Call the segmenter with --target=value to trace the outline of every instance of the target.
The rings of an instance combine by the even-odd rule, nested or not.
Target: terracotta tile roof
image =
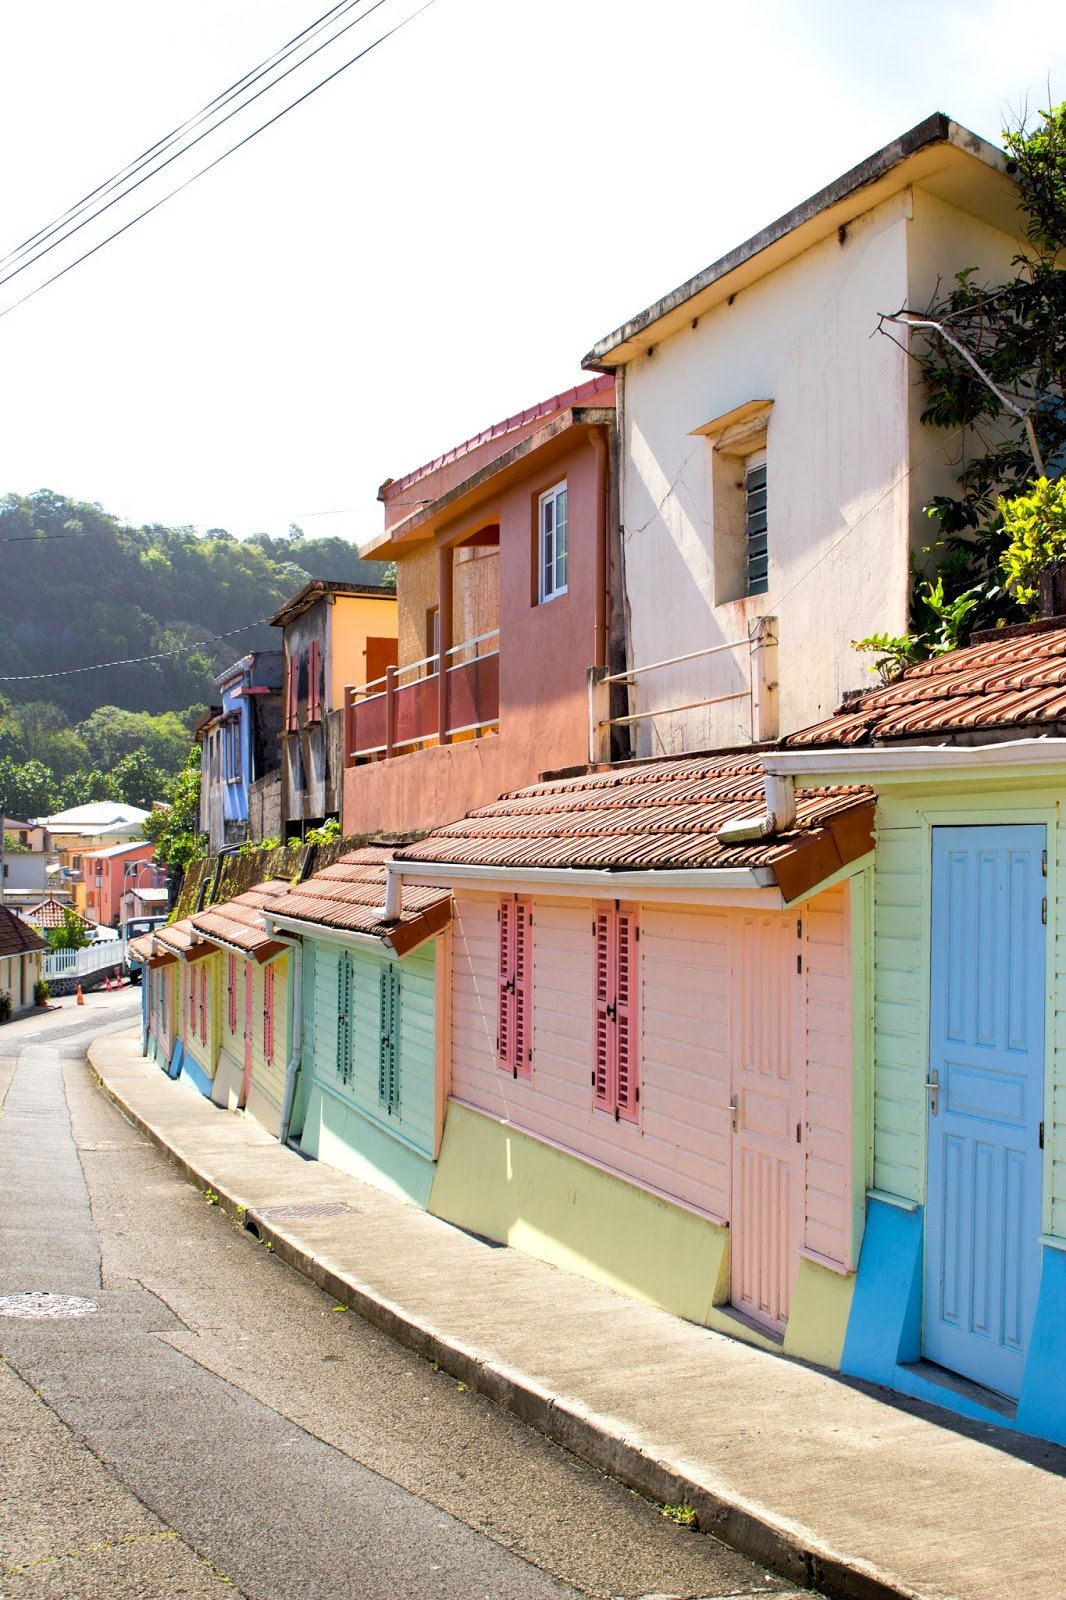
[[[870,744],[900,739],[920,740],[932,736],[968,735],[1001,728],[1046,727],[1066,721],[1066,627],[1059,618],[1050,623],[1037,623],[984,635],[971,646],[910,667],[896,681],[846,702],[832,718],[788,736],[787,747]]]
[[[756,842],[722,845],[716,835],[726,822],[760,814],[764,805],[763,766],[757,758],[735,755],[690,757],[631,765],[537,784],[480,809],[396,853],[400,861],[511,868],[576,868],[623,871],[770,867],[789,899],[794,885],[824,858],[832,864],[822,877],[871,848],[872,795],[864,786],[807,789],[797,795],[797,825],[790,832]],[[798,857],[806,858],[807,866],[797,877]]]
[[[387,923],[382,916],[387,875],[385,863],[393,856],[390,850],[368,847],[347,854],[286,893],[270,905],[270,914],[342,932],[351,932],[377,937],[394,955],[401,956],[442,929],[451,918],[451,893],[437,888],[418,888],[404,883],[402,890],[402,909],[400,919]]]
[[[46,942],[35,928],[21,918],[16,916],[6,907],[0,907],[0,958],[11,957],[48,948]]]
[[[211,906],[193,914],[189,921],[201,933],[260,961],[267,961],[280,947],[268,936],[259,913],[265,906],[272,906],[275,900],[291,888],[288,880],[268,880],[228,901]]]
[[[396,479],[391,479],[381,486],[378,498],[388,501],[422,478],[459,459],[495,439],[561,411],[596,400],[602,405],[613,404],[614,378],[599,376],[545,399],[535,405],[497,422],[431,460]]]
[[[26,921],[33,923],[36,927],[49,929],[63,927],[66,913],[72,914],[83,926],[87,927],[91,925],[88,920],[75,911],[69,904],[52,897],[48,897],[37,905],[26,910],[23,914]]]
[[[168,925],[157,927],[148,938],[154,937],[159,945],[165,950],[179,956],[195,958],[213,953],[217,948],[208,938],[199,935],[190,916]]]
[[[127,951],[143,963],[147,963],[152,959],[154,934],[156,930],[128,940]]]

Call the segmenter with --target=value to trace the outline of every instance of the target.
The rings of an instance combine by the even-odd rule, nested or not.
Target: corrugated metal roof
[[[450,894],[437,888],[402,887],[402,910],[399,919],[389,922],[383,917],[387,873],[385,863],[392,857],[392,851],[370,847],[350,852],[271,903],[270,914],[342,932],[351,932],[377,937],[399,956],[441,929],[451,916]]]
[[[787,747],[848,746],[937,735],[972,734],[987,730],[1053,725],[1066,721],[1066,627],[1056,618],[1052,624],[1036,623],[981,638],[976,644],[910,667],[892,683],[844,703],[835,716],[791,735],[784,742]]]
[[[541,783],[515,793],[429,835],[426,839],[397,851],[397,860],[510,868],[579,868],[616,871],[777,866],[812,836],[830,828],[847,814],[870,805],[872,792],[861,786],[810,789],[797,794],[797,826],[787,833],[750,843],[722,845],[716,835],[727,821],[757,816],[765,807],[762,761],[748,756],[702,756],[650,762]]]

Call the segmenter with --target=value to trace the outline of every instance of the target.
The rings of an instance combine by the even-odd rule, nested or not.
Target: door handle
[[[932,1116],[938,1115],[939,1082],[937,1069],[932,1068],[925,1085],[929,1094],[929,1111]]]
[[[738,1096],[735,1092],[731,1097],[729,1104],[729,1108],[731,1113],[731,1126],[734,1133],[737,1131],[738,1121]]]

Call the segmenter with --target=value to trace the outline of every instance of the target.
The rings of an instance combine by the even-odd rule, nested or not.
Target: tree
[[[63,914],[63,925],[47,931],[46,941],[50,949],[55,950],[67,949],[76,950],[87,947],[90,942],[82,919],[69,908],[65,908]]]
[[[207,853],[207,835],[199,831],[199,812],[201,753],[198,745],[194,745],[189,752],[175,784],[172,802],[167,808],[153,811],[145,821],[143,828],[145,836],[155,844],[154,859],[183,875],[188,862]]]
[[[50,815],[58,809],[54,777],[50,770],[38,761],[16,762],[7,756],[0,756],[0,807],[6,814],[26,818]]]
[[[972,267],[957,275],[950,290],[919,311],[904,310],[899,321],[925,320],[940,324],[951,337],[929,328],[921,334],[916,356],[927,393],[923,420],[953,432],[962,430],[971,450],[954,495],[936,497],[927,509],[938,531],[927,553],[949,604],[968,592],[974,597],[963,630],[1023,620],[1018,598],[1005,584],[1003,560],[1010,537],[1004,525],[1003,503],[1028,494],[1039,478],[1057,479],[1066,469],[1066,160],[1066,103],[1040,113],[1038,126],[1031,130],[1023,124],[1003,134],[1025,221],[1026,245],[1015,259],[1016,275],[1001,285],[979,285]],[[921,638],[928,591],[920,576],[915,586],[914,635]]]
[[[112,775],[121,799],[130,804],[149,811],[155,802],[166,799],[171,791],[173,780],[168,779],[152,761],[146,750],[141,749],[122,757],[115,766]]]

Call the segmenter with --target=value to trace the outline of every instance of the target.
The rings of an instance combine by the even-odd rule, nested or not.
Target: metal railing
[[[590,761],[601,762],[610,760],[611,729],[738,701],[750,702],[750,739],[756,745],[776,739],[778,726],[777,671],[777,618],[764,616],[751,621],[747,636],[611,674],[593,668],[589,675],[589,729]],[[728,654],[747,656],[747,681],[738,688],[677,703],[668,701],[633,711],[631,694],[629,712],[611,716],[611,691],[613,687],[639,688],[638,680],[649,674]]]
[[[452,737],[468,733],[481,734],[497,726],[499,713],[499,630],[494,630],[454,645],[444,652],[444,680],[442,684],[438,654],[430,655],[401,667],[389,667],[384,676],[362,685],[345,688],[345,749],[347,762],[396,754],[428,744],[446,742]],[[495,643],[495,650],[482,648]]]

